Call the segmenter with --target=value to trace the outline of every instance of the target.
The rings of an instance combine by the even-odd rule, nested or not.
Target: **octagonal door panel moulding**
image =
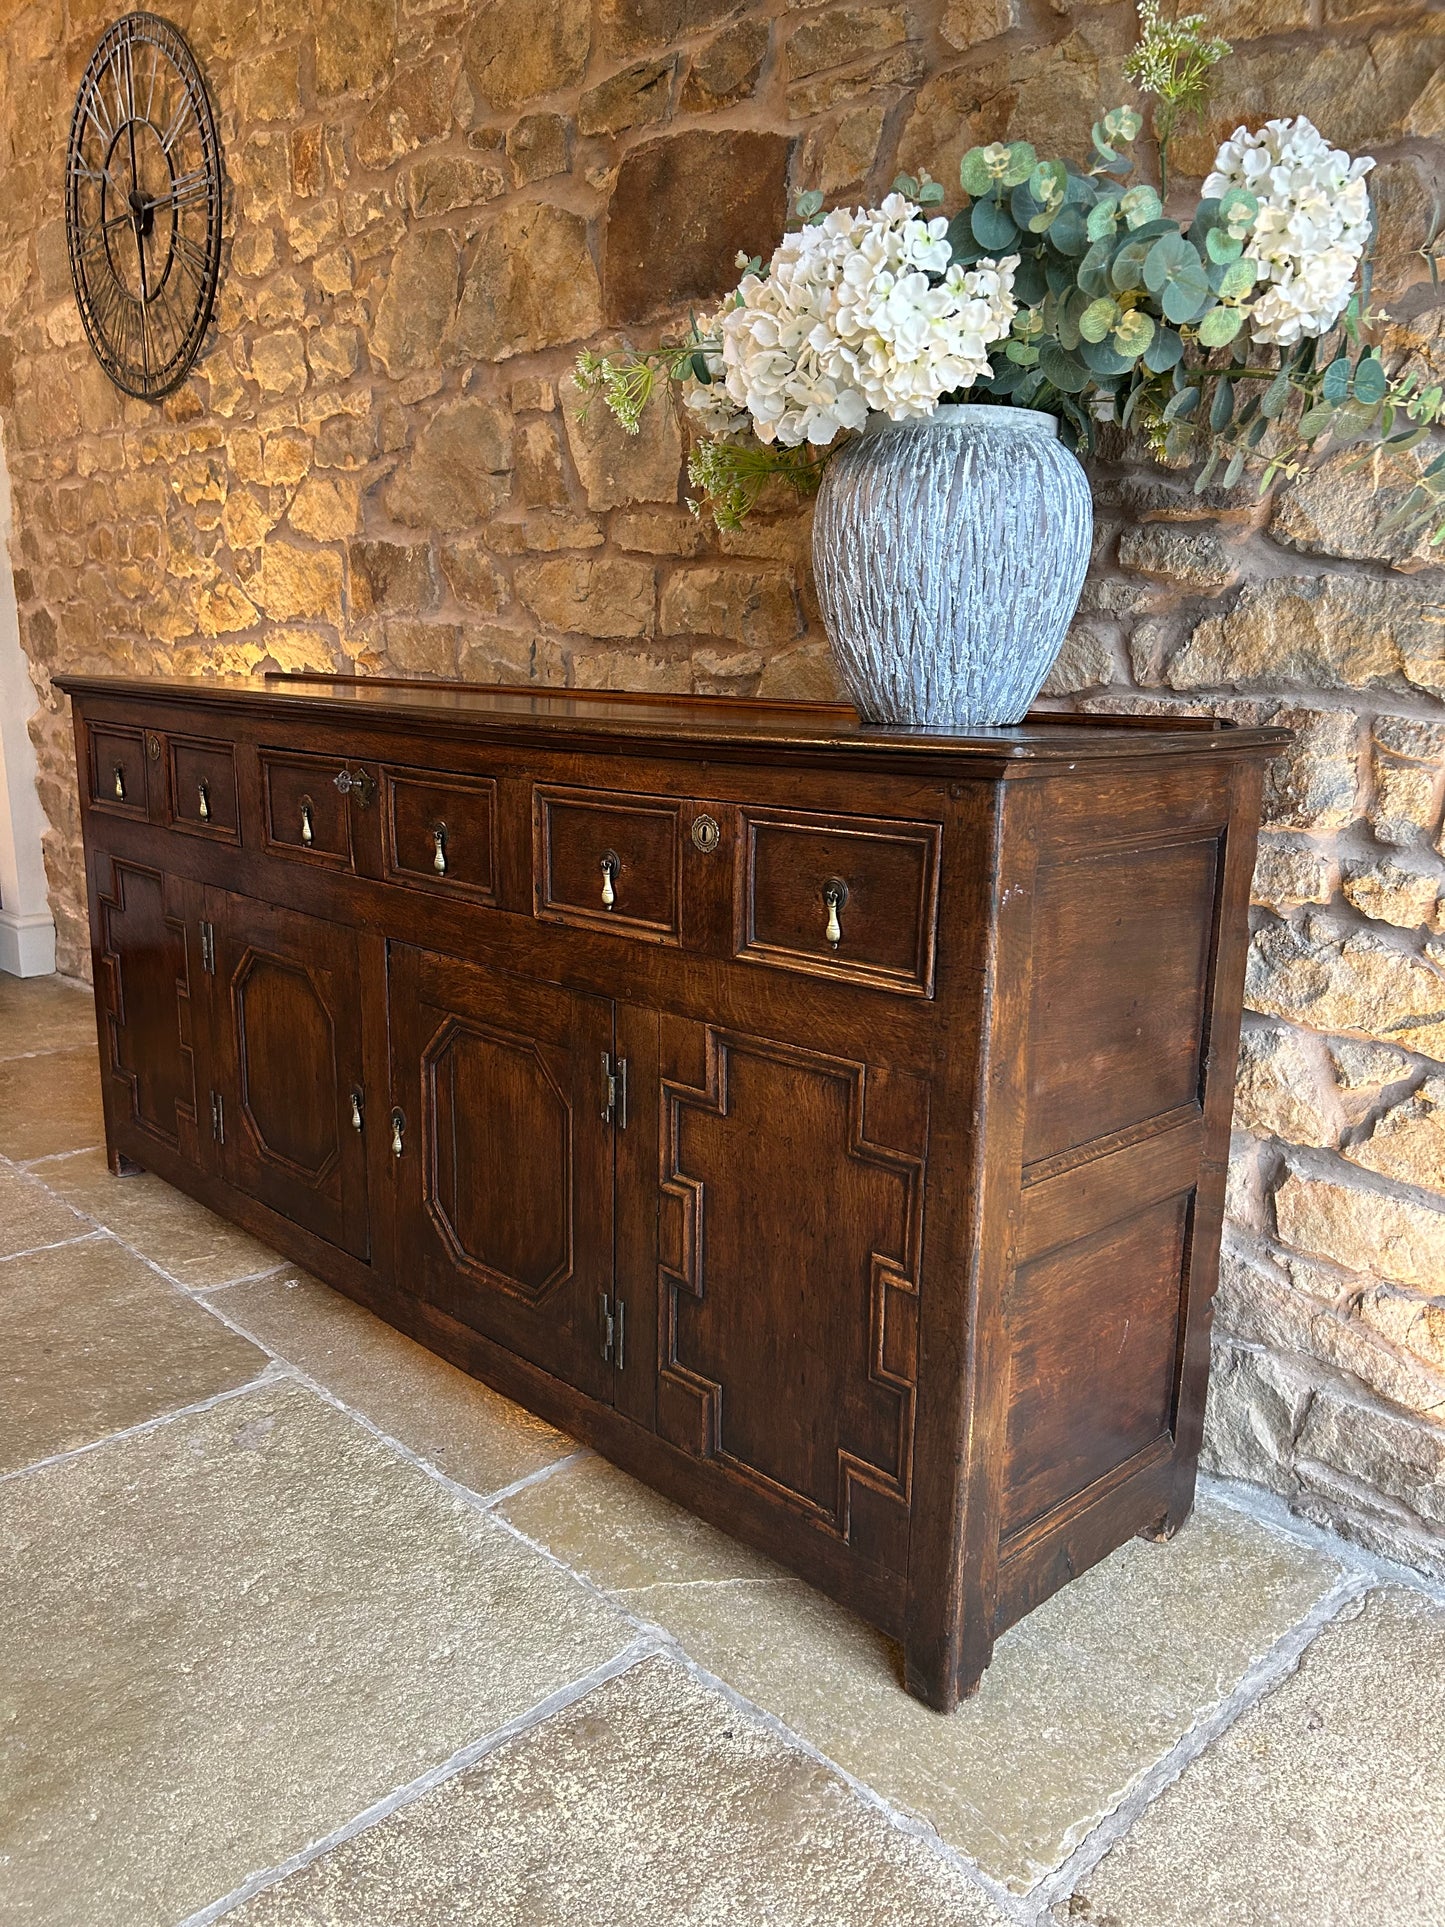
[[[602,1059],[613,1050],[613,1006],[607,1001],[397,944],[388,964],[394,1094],[403,1148],[397,1160],[396,1272],[404,1288],[476,1332],[598,1397],[612,1398],[615,1368],[602,1357],[601,1302],[612,1291],[614,1130],[602,1114]]]
[[[370,1252],[364,1128],[368,1111],[362,1053],[360,988],[355,934],[293,911],[206,891],[206,915],[214,930],[216,974],[216,1100],[211,1119],[220,1166],[229,1180],[326,1241],[364,1259]],[[376,1112],[385,1112],[378,1092]]]
[[[325,1183],[338,1161],[340,1140],[334,1095],[338,1083],[334,1024],[309,967],[247,949],[237,970],[232,989],[240,1078],[241,1115],[259,1157],[273,1161],[313,1186]],[[278,1039],[287,1040],[285,1079],[278,1078],[274,1047]]]
[[[573,1106],[540,1041],[453,1018],[445,1022],[424,1053],[424,1183],[426,1208],[456,1263],[480,1282],[537,1303],[573,1274]]]

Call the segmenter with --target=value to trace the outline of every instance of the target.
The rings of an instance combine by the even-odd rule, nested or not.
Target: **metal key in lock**
[[[838,949],[843,936],[840,913],[849,900],[848,886],[841,878],[833,877],[827,880],[823,887],[822,898],[827,911],[825,930],[825,939],[831,948]]]
[[[404,1154],[404,1134],[406,1123],[403,1111],[398,1107],[392,1110],[390,1120],[392,1128],[391,1149],[393,1157],[399,1160]]]
[[[350,1108],[352,1128],[359,1134],[363,1132],[364,1128],[363,1093],[359,1087],[353,1087],[350,1093]]]
[[[615,853],[609,851],[601,857],[602,883],[601,900],[605,909],[611,910],[616,904],[616,884],[621,864]]]

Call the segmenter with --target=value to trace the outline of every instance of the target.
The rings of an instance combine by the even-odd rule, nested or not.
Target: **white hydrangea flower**
[[[697,334],[706,345],[699,349],[710,378],[704,382],[690,371],[682,384],[684,405],[695,414],[703,431],[714,438],[732,438],[750,429],[751,419],[746,409],[734,400],[725,384],[727,370],[720,348],[710,344],[720,343],[725,310],[698,323]]]
[[[942,394],[968,386],[989,369],[988,345],[1007,336],[1015,311],[1011,283],[1018,259],[951,268],[945,219],[923,220],[914,204],[893,194],[876,211],[836,209],[821,222],[786,236],[772,258],[767,276],[747,275],[738,289],[737,304],[721,316],[723,388],[734,409],[745,410],[764,443],[828,445],[841,430],[861,428],[872,409],[898,419],[931,413]],[[690,403],[709,422],[729,417],[721,397],[699,397]]]
[[[1363,177],[1376,163],[1369,157],[1354,158],[1332,147],[1306,117],[1271,121],[1255,134],[1241,127],[1221,146],[1203,189],[1206,197],[1221,197],[1231,188],[1245,189],[1259,200],[1259,211],[1246,235],[1245,257],[1253,264],[1262,287],[1253,304],[1250,325],[1254,338],[1264,344],[1290,346],[1303,338],[1325,334],[1334,326],[1350,297],[1371,231],[1368,193]]]

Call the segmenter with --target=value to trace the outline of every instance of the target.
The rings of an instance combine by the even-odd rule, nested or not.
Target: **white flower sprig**
[[[871,411],[899,420],[931,414],[942,395],[967,388],[990,371],[989,346],[1006,338],[1016,311],[1011,287],[1018,257],[952,265],[946,219],[924,220],[916,205],[895,193],[874,210],[840,209],[784,238],[764,273],[745,274],[731,305],[706,325],[708,382],[689,381],[685,399],[713,433],[733,434],[749,422],[763,444],[828,446],[843,429],[860,429]]]
[[[1221,197],[1236,188],[1256,198],[1259,208],[1244,236],[1245,254],[1264,289],[1251,305],[1250,332],[1257,344],[1287,346],[1330,332],[1348,303],[1371,232],[1370,206],[1364,176],[1376,165],[1371,157],[1354,158],[1330,145],[1306,117],[1272,120],[1255,133],[1241,126],[1220,148],[1203,190],[1206,197]]]

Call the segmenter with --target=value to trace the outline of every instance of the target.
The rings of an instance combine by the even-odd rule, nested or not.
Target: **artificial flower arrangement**
[[[1388,371],[1373,340],[1382,318],[1368,311],[1371,213],[1365,178],[1375,162],[1340,152],[1303,116],[1240,129],[1220,147],[1198,203],[1181,219],[1164,212],[1170,141],[1182,113],[1203,111],[1212,68],[1230,49],[1205,33],[1202,14],[1165,22],[1156,0],[1140,0],[1141,38],[1124,71],[1154,101],[1161,185],[1128,184],[1143,116],[1120,106],[1095,123],[1090,160],[1042,159],[1026,141],[972,148],[960,165],[963,207],[946,217],[941,184],[902,175],[879,208],[825,211],[816,191],[798,197],[798,221],[766,263],[754,258],[719,311],[652,353],[579,357],[575,380],[634,431],[659,379],[675,382],[701,430],[688,470],[701,501],[722,527],[736,525],[774,476],[811,493],[837,446],[876,414],[898,421],[930,415],[944,402],[987,403],[1052,412],[1078,454],[1092,451],[1100,422],[1140,430],[1155,453],[1175,464],[1200,461],[1197,489],[1258,469],[1261,489],[1300,470],[1319,449],[1363,442],[1402,456],[1423,441],[1445,412],[1442,388]],[[1445,455],[1426,467],[1391,520],[1445,544]]]

